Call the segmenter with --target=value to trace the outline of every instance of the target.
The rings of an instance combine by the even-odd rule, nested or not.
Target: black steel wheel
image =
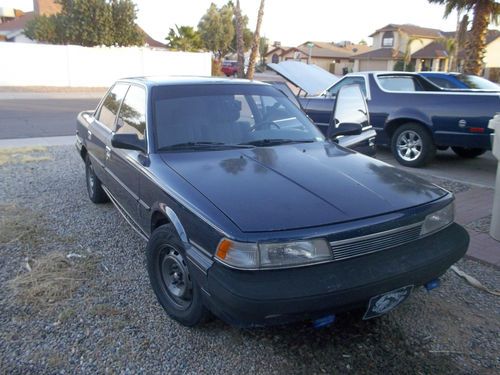
[[[147,266],[151,285],[156,295],[159,302],[169,316],[186,326],[196,326],[206,321],[210,315],[203,303],[200,289],[196,281],[191,276],[190,268],[187,262],[183,245],[174,228],[170,223],[159,227],[155,230],[148,241],[147,252]]]
[[[96,175],[92,164],[88,155],[87,155],[85,160],[86,162],[86,182],[87,190],[90,200],[94,203],[98,204],[108,202],[109,198],[106,193],[102,187],[101,181],[99,179]]]

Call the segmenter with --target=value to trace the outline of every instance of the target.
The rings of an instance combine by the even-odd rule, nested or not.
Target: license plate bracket
[[[414,285],[409,285],[387,292],[386,292],[370,298],[367,309],[363,317],[363,320],[366,320],[380,316],[388,312],[396,307],[406,300],[410,295],[413,289]]]

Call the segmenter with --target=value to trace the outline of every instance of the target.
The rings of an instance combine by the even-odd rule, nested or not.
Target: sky
[[[449,31],[456,30],[456,13],[452,13],[447,19],[443,19],[444,6],[432,4],[425,0],[268,0],[265,3],[264,16],[261,33],[271,41],[280,41],[283,46],[294,46],[309,40],[335,42],[347,40],[357,42],[363,39],[371,43],[370,33],[390,23],[402,24],[407,23]],[[135,0],[138,10],[138,24],[155,39],[163,42],[170,28],[176,25],[185,25],[196,26],[212,1],[220,6],[228,1],[215,0]],[[260,0],[240,0],[243,13],[249,17],[249,28],[254,30]],[[15,7],[25,11],[33,10],[33,0],[0,0],[0,7]]]

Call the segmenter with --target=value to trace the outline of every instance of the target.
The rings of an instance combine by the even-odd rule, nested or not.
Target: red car
[[[221,70],[225,75],[229,77],[232,76],[236,76],[238,71],[238,62],[233,60],[227,60],[223,61]]]

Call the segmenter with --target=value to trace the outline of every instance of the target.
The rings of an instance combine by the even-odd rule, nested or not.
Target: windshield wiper
[[[306,140],[302,140],[284,139],[261,139],[259,140],[255,140],[242,143],[240,143],[240,145],[244,145],[263,146],[269,146],[282,144],[301,143],[311,143],[316,141],[310,139]]]
[[[184,142],[166,146],[160,147],[157,151],[162,151],[182,149],[208,148],[218,148],[222,147],[227,148],[246,148],[251,147],[251,145],[233,144],[228,144],[221,142],[201,141],[196,142]]]

